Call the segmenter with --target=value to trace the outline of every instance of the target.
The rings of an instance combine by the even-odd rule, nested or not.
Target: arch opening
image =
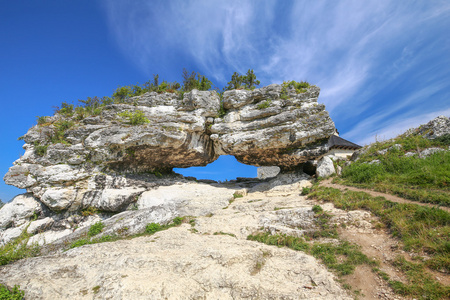
[[[238,177],[242,177],[257,178],[257,167],[249,165],[244,164],[237,161],[235,157],[231,155],[221,155],[218,159],[204,167],[175,168],[172,170],[175,172],[181,174],[186,177],[189,176],[194,177],[197,179],[203,179],[219,181],[225,181],[234,180]]]

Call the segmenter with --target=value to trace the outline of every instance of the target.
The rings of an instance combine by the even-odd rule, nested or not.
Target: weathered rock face
[[[247,164],[259,166],[278,166],[285,170],[294,168],[310,159],[326,152],[325,146],[326,140],[332,133],[334,125],[324,107],[316,102],[320,91],[318,87],[311,87],[304,93],[296,94],[294,90],[288,91],[288,96],[280,99],[281,86],[273,84],[261,89],[252,91],[244,90],[236,90],[224,92],[223,106],[229,110],[227,115],[222,119],[217,120],[211,127],[211,137],[215,142],[215,149],[217,154],[230,154],[235,156],[237,160]]]
[[[406,134],[414,134],[423,135],[425,138],[432,139],[446,135],[450,135],[450,118],[442,115],[437,117],[426,124],[414,129],[409,130]]]
[[[204,166],[223,154],[233,155],[241,162],[258,166],[279,166],[284,170],[293,169],[308,160],[324,153],[327,138],[334,132],[334,124],[322,104],[318,104],[319,88],[312,86],[300,94],[290,89],[281,99],[281,86],[276,84],[253,90],[232,90],[224,93],[223,105],[227,112],[222,118],[218,117],[221,97],[214,91],[193,91],[184,94],[182,100],[178,94],[153,92],[128,99],[126,103],[107,105],[97,116],[81,117],[76,114],[70,117],[59,114],[47,118],[47,124],[33,126],[23,137],[25,154],[16,161],[4,178],[7,184],[26,189],[53,211],[76,210],[92,206],[101,210],[115,212],[124,210],[145,191],[147,186],[154,178],[146,178],[137,185],[123,174],[150,172],[159,175],[176,167]],[[118,114],[126,112],[141,113],[149,122],[133,126]],[[63,135],[63,143],[51,143],[58,134]]]

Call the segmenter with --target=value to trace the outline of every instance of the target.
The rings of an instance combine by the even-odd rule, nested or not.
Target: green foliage
[[[40,252],[40,247],[36,244],[30,245],[32,246],[27,246],[27,243],[31,235],[27,233],[28,225],[23,231],[21,235],[17,238],[0,247],[0,265],[5,265],[10,263],[24,258],[37,256]]]
[[[227,111],[224,107],[223,104],[223,100],[222,102],[221,100],[220,105],[218,112],[217,117],[222,118],[226,115]]]
[[[423,264],[406,261],[403,257],[397,257],[394,262],[394,266],[403,271],[406,275],[409,282],[405,283],[398,281],[388,281],[390,285],[396,293],[406,296],[420,297],[422,299],[444,299],[450,295],[450,286],[444,286],[438,282],[429,274],[425,272]]]
[[[86,238],[81,238],[71,243],[69,247],[70,249],[82,246],[84,245],[102,243],[107,242],[111,242],[116,241],[122,239],[121,237],[114,235],[104,235],[102,236],[94,239]]]
[[[172,222],[173,222],[174,226],[178,226],[181,225],[184,219],[181,217],[175,217]]]
[[[288,93],[288,89],[292,89],[293,88],[297,94],[304,93],[307,91],[307,87],[308,89],[311,85],[308,82],[304,81],[299,82],[293,81],[284,81],[282,85],[281,98],[283,99],[287,99],[289,98]]]
[[[312,188],[307,187],[303,187],[302,190],[302,195],[308,195],[310,193],[311,189]]]
[[[243,82],[243,76],[239,75],[239,73],[235,72],[234,72],[231,78],[231,81],[230,81],[225,89],[227,90],[240,89]]]
[[[241,198],[245,196],[243,194],[239,192],[235,192],[233,195],[234,198]]]
[[[92,206],[90,206],[82,210],[81,214],[86,217],[86,216],[90,216],[98,213],[98,209]]]
[[[121,117],[128,120],[126,121],[131,125],[141,125],[150,122],[146,116],[145,116],[144,112],[140,110],[137,110],[133,112],[128,111],[124,111],[124,112],[117,114]]]
[[[60,109],[59,109],[58,113],[66,117],[71,117],[73,115],[74,111],[74,106],[73,104],[69,104],[65,102],[63,102]]]
[[[212,82],[203,75],[199,73],[191,72],[190,74],[188,70],[184,68],[183,71],[183,86],[182,88],[185,93],[194,89],[197,89],[201,91],[205,91],[210,90],[212,86]]]
[[[323,210],[321,206],[319,205],[315,205],[312,207],[312,211],[317,214],[323,212]]]
[[[118,87],[114,92],[112,96],[112,97],[116,102],[121,103],[125,100],[133,95],[133,92],[131,87],[127,86],[121,86],[123,87]]]
[[[94,237],[93,236],[97,235],[103,231],[103,228],[106,226],[100,221],[99,221],[94,224],[90,226],[88,233],[89,238],[90,237]]]
[[[47,151],[48,145],[41,145],[37,142],[35,142],[34,147],[34,153],[39,156],[41,156],[41,157],[45,155]]]
[[[254,73],[253,69],[249,69],[246,74],[247,75],[240,75],[239,73],[235,72],[233,74],[231,78],[231,80],[225,88],[225,90],[239,89],[243,87],[251,90],[255,88],[255,86],[260,85],[260,81],[256,79],[256,75]]]
[[[153,234],[157,232],[162,230],[163,227],[160,224],[156,223],[149,223],[151,224],[147,224],[146,227],[145,232],[149,234]]]
[[[436,142],[439,143],[444,146],[449,146],[450,144],[450,134],[446,134],[446,135],[441,136],[433,140]]]
[[[225,235],[229,236],[237,238],[236,237],[236,235],[231,233],[228,233],[220,231],[221,232],[214,232],[213,235]]]
[[[71,128],[74,124],[74,122],[69,120],[60,120],[52,124],[54,127],[53,132],[50,137],[50,140],[52,144],[61,143],[67,144],[68,143],[65,139],[64,135],[67,130]]]
[[[265,109],[269,107],[270,107],[271,103],[271,100],[266,100],[262,102],[261,102],[257,105],[257,109]]]
[[[249,89],[254,89],[255,87],[255,85],[259,85],[261,81],[257,80],[256,81],[256,76],[254,73],[253,69],[249,69],[246,74],[247,75],[242,78],[243,83],[244,83],[246,88]]]
[[[20,300],[24,299],[25,292],[21,290],[20,291],[20,286],[16,285],[10,290],[4,286],[5,285],[0,284],[0,300]]]
[[[45,116],[37,116],[37,124],[39,125],[43,125],[47,123],[47,117]]]

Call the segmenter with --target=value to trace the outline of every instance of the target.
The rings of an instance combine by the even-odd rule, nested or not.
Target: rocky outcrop
[[[428,123],[417,128],[408,130],[406,134],[408,135],[412,134],[421,135],[429,139],[434,139],[446,135],[450,135],[450,118],[445,116],[441,115],[430,121]]]
[[[107,105],[94,116],[86,117],[76,113],[59,112],[54,116],[46,118],[45,123],[33,127],[23,137],[25,154],[16,161],[4,178],[6,183],[26,190],[52,211],[75,211],[91,207],[108,212],[118,212],[128,209],[148,188],[160,185],[154,181],[176,167],[204,166],[223,154],[233,155],[241,162],[258,166],[278,166],[285,171],[296,168],[309,159],[317,157],[326,151],[326,140],[334,131],[334,124],[322,104],[318,104],[319,88],[314,86],[299,94],[289,89],[281,96],[281,86],[276,84],[253,90],[234,90],[225,92],[223,96],[223,106],[227,111],[223,117],[219,117],[220,97],[215,91],[193,91],[184,94],[182,100],[178,94],[153,92],[127,99],[125,103]],[[140,122],[132,122],[125,114],[140,116]],[[140,179],[136,180],[126,174],[141,174]]]

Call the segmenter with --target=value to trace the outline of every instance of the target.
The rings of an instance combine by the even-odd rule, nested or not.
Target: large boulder
[[[318,165],[317,163],[316,174],[317,178],[322,177],[326,177],[331,176],[331,175],[336,173],[336,171],[332,160],[327,156],[326,156],[319,160]]]

